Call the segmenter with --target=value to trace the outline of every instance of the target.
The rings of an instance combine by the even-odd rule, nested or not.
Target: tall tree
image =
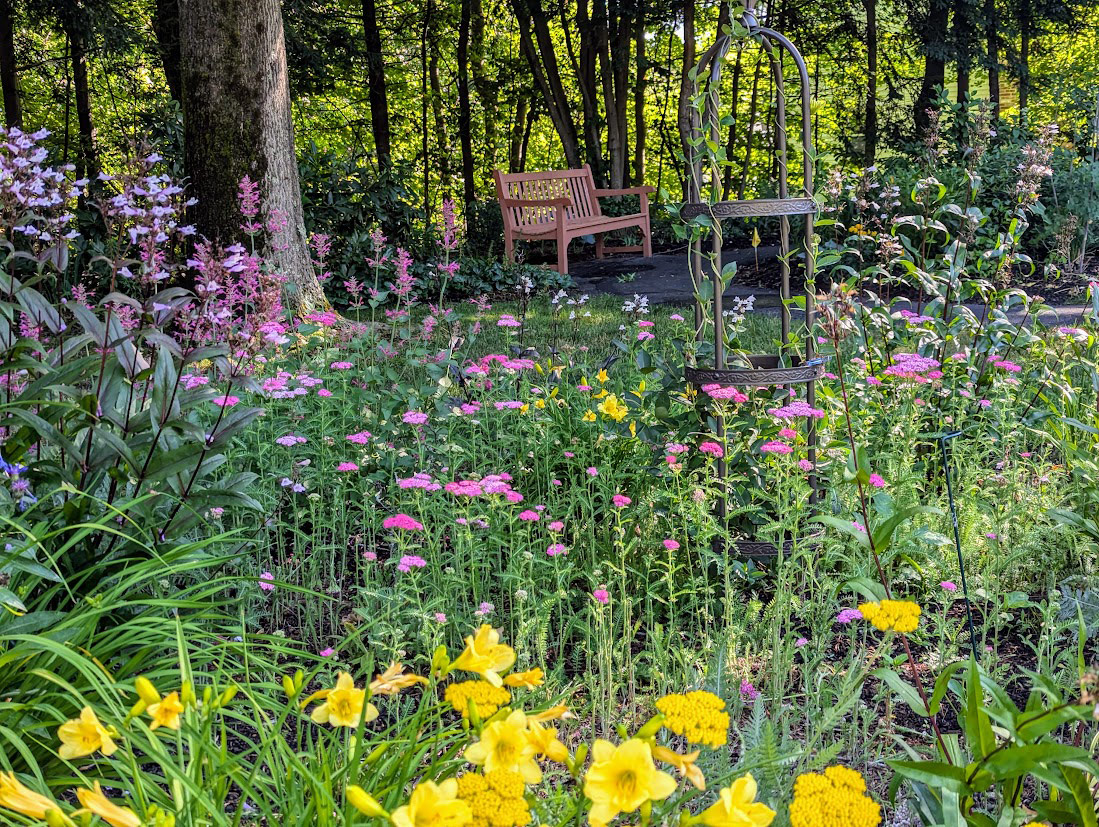
[[[929,125],[928,111],[934,98],[936,87],[942,87],[945,83],[945,71],[948,49],[949,0],[929,0],[929,7],[926,17],[918,24],[920,41],[924,57],[924,68],[922,84],[914,106],[914,119],[917,134],[925,133]]]
[[[973,0],[955,0],[953,14],[952,31],[953,49],[957,73],[957,87],[956,100],[963,103],[971,92],[970,85],[971,72],[975,62],[978,21],[978,14]]]
[[[877,150],[878,134],[878,41],[877,0],[863,0],[866,19],[865,39],[867,52],[867,79],[865,109],[864,149],[863,161],[866,166],[874,165]]]
[[[993,117],[1000,117],[1000,65],[999,48],[1000,44],[999,23],[999,11],[996,0],[984,0],[984,19],[986,42],[986,55],[989,89],[989,99],[993,105]]]
[[[499,83],[490,77],[486,67],[485,38],[486,25],[483,0],[471,0],[471,24],[470,67],[483,118],[484,150],[483,166],[486,172],[495,167],[497,156],[497,121],[499,105]]]
[[[580,167],[582,163],[579,148],[579,140],[555,54],[555,46],[548,25],[548,18],[540,0],[511,0],[519,25],[521,47],[550,117],[560,139],[567,164],[572,168]]]
[[[68,41],[73,81],[73,91],[76,105],[78,134],[76,164],[77,177],[95,178],[98,172],[95,135],[92,114],[86,50],[86,34],[89,28],[88,11],[84,5],[74,2],[62,10],[62,22]]]
[[[384,56],[375,0],[362,0],[361,9],[366,50],[366,73],[373,139],[380,170],[387,171],[391,166],[391,131],[387,97]]]
[[[171,97],[178,102],[182,99],[182,73],[180,57],[179,24],[179,0],[156,0],[153,12],[152,23],[163,68]]]
[[[13,7],[10,0],[0,0],[0,86],[2,90],[5,119],[5,124],[9,127],[22,127],[22,111],[15,58]]]
[[[460,0],[461,4],[457,53],[459,116],[458,127],[462,158],[463,195],[466,221],[468,226],[470,212],[475,196],[474,179],[475,173],[472,142],[472,112],[470,96],[469,67],[469,58],[472,18],[472,0]]]
[[[691,75],[696,63],[695,24],[695,0],[683,0],[682,8],[683,20],[683,51],[680,76],[680,88],[678,104],[678,128],[682,155],[685,160],[691,158],[691,146],[690,148],[693,86]],[[690,179],[689,175],[683,178],[685,187]],[[685,190],[684,197],[689,196]]]
[[[197,198],[193,218],[201,235],[227,243],[239,236],[241,219],[238,206],[239,183],[246,175],[261,185],[269,230],[265,251],[269,261],[287,280],[287,306],[298,315],[328,306],[312,266],[306,240],[294,140],[283,24],[279,0],[180,0],[180,33],[186,169],[193,195]]]
[[[643,0],[639,5],[635,26],[636,79],[634,89],[634,138],[633,181],[634,185],[643,185],[645,181],[646,145],[647,138],[646,97],[648,63],[646,53],[646,32],[645,9]]]

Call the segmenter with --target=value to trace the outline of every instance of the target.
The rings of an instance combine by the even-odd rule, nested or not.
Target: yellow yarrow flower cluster
[[[484,680],[469,680],[450,684],[446,689],[444,695],[446,701],[465,718],[469,718],[469,705],[471,700],[479,717],[483,720],[491,716],[501,707],[511,700],[511,693],[503,687],[496,687]]]
[[[471,827],[526,827],[532,820],[528,803],[524,798],[525,786],[522,778],[518,773],[503,769],[496,769],[484,774],[468,773],[458,778],[458,799],[467,802],[472,815]]]
[[[795,782],[794,798],[788,811],[792,827],[877,827],[881,821],[881,807],[866,794],[867,787],[863,778],[857,771],[843,766],[834,766],[826,769],[823,774],[811,773],[802,774]]]
[[[912,601],[901,601],[885,599],[878,603],[864,603],[858,607],[864,618],[881,631],[895,631],[905,633],[911,633],[917,629],[921,612],[920,606]]]
[[[712,693],[702,690],[697,690],[681,694],[669,694],[658,700],[656,704],[657,709],[665,716],[664,726],[674,733],[686,737],[688,742],[706,745],[715,748],[727,743],[730,716],[725,710],[725,702]]]

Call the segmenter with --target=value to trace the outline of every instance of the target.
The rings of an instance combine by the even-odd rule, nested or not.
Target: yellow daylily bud
[[[374,763],[382,757],[389,747],[389,743],[382,743],[368,754],[364,760],[367,765]]]
[[[181,702],[185,705],[193,706],[196,701],[193,685],[189,680],[182,685],[180,696],[181,695]]]
[[[369,817],[377,817],[388,818],[389,815],[375,798],[357,785],[349,785],[346,790],[347,801],[361,813]]]
[[[285,693],[288,699],[292,699],[296,696],[298,691],[291,676],[285,674],[282,678],[282,685]]]
[[[636,737],[640,739],[646,739],[654,737],[660,730],[664,723],[666,717],[662,714],[657,714],[652,717],[637,733]]]
[[[540,363],[535,363],[535,368],[537,372],[541,375],[545,375],[545,371]]]
[[[445,646],[441,645],[434,650],[431,665],[432,672],[441,675],[446,674],[450,667],[451,662]]]
[[[239,685],[233,684],[222,693],[219,699],[219,706],[224,707],[231,703],[239,691]]]
[[[59,809],[54,808],[45,813],[45,821],[49,827],[75,827],[75,823],[63,812]]]
[[[202,702],[204,706],[208,706],[212,700],[213,692],[212,687],[206,686],[203,691],[202,698]]]
[[[300,668],[295,671],[293,678],[294,686],[297,692],[300,692],[304,681],[304,671]]]
[[[140,676],[135,681],[135,689],[140,699],[147,705],[158,703],[161,699],[160,694],[152,683],[146,677]]]
[[[132,719],[140,716],[145,712],[147,705],[144,701],[139,699],[131,708],[128,714],[128,718]]]

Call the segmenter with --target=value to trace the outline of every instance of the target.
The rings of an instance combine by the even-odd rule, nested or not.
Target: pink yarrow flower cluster
[[[414,568],[418,569],[426,567],[427,563],[425,559],[418,555],[403,555],[397,566],[398,571],[404,573],[408,573]]]
[[[523,495],[511,487],[512,477],[506,473],[485,476],[480,479],[468,479],[451,481],[444,485],[444,490],[457,497],[472,498],[486,498],[492,496],[503,496],[508,502],[517,503],[523,501]]]
[[[893,358],[893,363],[883,371],[883,375],[920,384],[924,384],[941,377],[940,362],[933,358],[910,353],[896,353]]]
[[[723,386],[716,384],[709,384],[701,386],[702,391],[715,400],[731,400],[737,403],[744,403],[748,401],[748,396],[736,388],[729,386]]]
[[[414,489],[419,489],[431,492],[440,490],[442,486],[438,483],[433,481],[432,477],[428,474],[424,472],[417,472],[413,476],[406,478],[398,479],[397,483],[399,488],[403,490]]]
[[[390,530],[422,531],[424,528],[423,524],[411,517],[403,513],[400,513],[383,519],[383,528]]]
[[[811,418],[820,419],[824,417],[824,412],[822,409],[814,408],[803,400],[793,400],[781,407],[768,409],[767,413],[772,417],[779,420],[790,420],[798,418]]]

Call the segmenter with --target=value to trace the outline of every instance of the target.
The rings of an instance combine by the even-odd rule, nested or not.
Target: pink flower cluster
[[[811,418],[820,419],[825,415],[822,409],[811,407],[808,403],[803,400],[794,400],[781,407],[768,409],[768,414],[774,418],[780,420],[790,420],[798,418]]]
[[[372,436],[372,434],[368,431],[364,430],[356,433],[346,435],[347,440],[355,444],[362,445],[367,445]]]
[[[708,384],[701,387],[702,391],[712,398],[718,400],[731,400],[737,403],[744,403],[748,401],[748,396],[736,388],[729,386],[722,386],[718,384]]]
[[[428,474],[424,472],[416,472],[412,477],[397,479],[398,487],[403,490],[416,489],[432,492],[440,490],[442,486],[438,483],[433,481],[433,478]]]
[[[286,447],[292,447],[299,444],[304,444],[308,440],[304,437],[292,434],[286,434],[286,435],[276,438],[275,442],[280,445]]]
[[[418,555],[403,555],[397,566],[398,571],[404,573],[408,573],[414,568],[422,568],[426,567],[427,563],[425,559]]]
[[[918,384],[924,384],[934,379],[941,378],[940,362],[933,358],[910,353],[896,353],[893,358],[894,363],[883,371],[883,375],[914,382]]]
[[[710,455],[716,458],[720,458],[724,456],[724,452],[721,445],[712,441],[707,441],[699,445],[699,452]]]
[[[383,519],[383,528],[390,530],[422,531],[424,528],[423,524],[411,517],[403,513],[400,513]]]
[[[792,452],[792,447],[786,443],[777,440],[773,440],[765,443],[760,446],[761,453],[768,454],[779,454],[786,455]]]
[[[482,498],[501,494],[508,502],[517,503],[523,501],[523,495],[511,487],[512,477],[506,473],[485,476],[480,479],[467,479],[448,482],[443,486],[446,492],[458,497],[473,498]]]

